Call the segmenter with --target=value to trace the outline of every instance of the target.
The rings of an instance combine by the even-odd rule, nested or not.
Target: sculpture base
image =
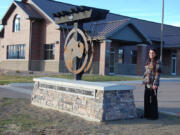
[[[34,88],[32,95],[32,104],[43,108],[47,108],[56,110],[69,113],[73,115],[79,116],[88,120],[95,121],[103,121],[134,118],[136,117],[136,110],[134,101],[133,90],[136,88],[132,86],[119,85],[115,85],[108,83],[102,83],[82,81],[71,80],[52,78],[46,77],[41,78],[34,78],[35,83]]]

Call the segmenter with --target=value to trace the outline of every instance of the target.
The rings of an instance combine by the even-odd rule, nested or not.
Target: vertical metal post
[[[80,60],[78,58],[74,58],[73,61],[73,68],[72,66],[73,70],[77,70],[78,68],[79,63],[80,65]],[[83,72],[80,73],[76,75],[73,74],[73,79],[77,80],[81,80],[82,78]],[[77,23],[79,22],[75,22],[74,24],[74,28],[76,29],[84,27],[83,26],[81,22]],[[79,38],[78,33],[77,31],[76,34],[75,32],[73,36],[76,41],[80,40],[80,36]]]
[[[164,0],[162,0],[162,17],[161,30],[161,40],[160,53],[160,60],[162,63],[163,49],[163,39],[164,25]]]

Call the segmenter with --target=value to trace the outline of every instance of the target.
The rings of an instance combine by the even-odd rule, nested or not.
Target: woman
[[[143,78],[143,84],[145,85],[144,102],[144,118],[151,119],[153,120],[158,119],[158,107],[157,96],[157,92],[159,84],[159,81],[161,69],[160,62],[157,57],[157,53],[156,50],[152,49],[150,49],[149,53],[149,57],[146,64],[145,65],[145,72]]]

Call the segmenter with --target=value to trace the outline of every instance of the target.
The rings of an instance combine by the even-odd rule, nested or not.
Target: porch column
[[[176,57],[176,75],[180,75],[180,47],[178,50],[177,48]]]
[[[139,75],[143,75],[144,71],[144,65],[146,61],[147,53],[147,45],[145,44],[139,44],[137,47],[137,61],[136,74]]]
[[[99,75],[104,75],[109,74],[109,52],[111,45],[111,40],[103,40],[100,44],[100,54],[99,69]]]

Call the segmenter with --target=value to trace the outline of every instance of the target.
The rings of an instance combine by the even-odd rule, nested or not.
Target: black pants
[[[153,120],[158,119],[159,115],[158,117],[158,108],[157,95],[157,91],[156,89],[156,94],[152,88],[148,88],[145,86],[144,101],[144,117],[148,119],[152,119]]]

